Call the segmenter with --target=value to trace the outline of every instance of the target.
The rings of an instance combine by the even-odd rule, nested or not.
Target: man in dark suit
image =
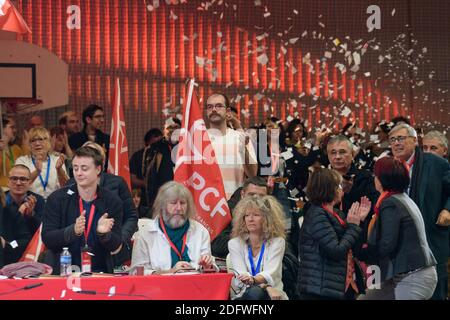
[[[425,153],[418,147],[416,131],[409,125],[404,123],[400,123],[391,130],[389,134],[389,140],[393,154],[396,158],[406,161],[409,167],[409,171],[411,179],[411,184],[408,192],[421,211],[424,220],[428,243],[437,261],[438,283],[432,299],[437,299],[441,300],[446,299],[447,293],[448,280],[447,268],[449,248],[450,204],[450,165],[447,160],[430,153]]]

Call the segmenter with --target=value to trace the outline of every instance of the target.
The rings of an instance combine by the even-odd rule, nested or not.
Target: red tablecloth
[[[0,299],[7,300],[89,300],[143,300],[147,299],[152,300],[223,300],[228,299],[232,274],[220,273],[210,274],[168,275],[134,276],[121,276],[101,277],[67,278],[13,279],[0,280]],[[26,290],[12,291],[41,282],[41,286]],[[84,294],[73,292],[73,286],[89,293]]]

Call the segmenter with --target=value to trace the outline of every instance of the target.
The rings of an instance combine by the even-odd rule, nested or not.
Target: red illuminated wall
[[[352,111],[351,117],[356,120],[360,127],[371,127],[376,121],[405,113],[394,96],[389,100],[370,79],[351,79],[349,73],[343,74],[332,65],[316,61],[319,57],[311,56],[311,65],[302,64],[302,49],[300,45],[289,47],[287,53],[277,58],[281,44],[275,37],[268,37],[258,42],[256,38],[260,33],[253,30],[248,31],[224,20],[179,6],[168,6],[162,1],[160,7],[151,12],[147,11],[143,1],[101,0],[35,0],[31,1],[19,0],[18,7],[33,31],[25,40],[49,49],[69,64],[69,77],[70,106],[80,112],[88,104],[94,102],[109,108],[115,76],[120,78],[126,117],[128,137],[133,151],[141,144],[144,132],[153,126],[160,127],[166,117],[163,113],[163,107],[180,105],[180,98],[183,94],[187,77],[195,77],[200,84],[198,92],[201,98],[216,90],[225,92],[234,98],[239,94],[242,98],[235,103],[238,110],[248,110],[249,117],[240,117],[246,125],[250,125],[271,114],[264,109],[264,104],[270,105],[275,116],[283,118],[296,112],[303,118],[308,120],[310,126],[328,124],[333,120],[332,108],[348,101]],[[70,30],[66,27],[67,7],[74,4],[80,6],[82,15],[81,30]],[[212,73],[196,63],[196,56],[214,60],[217,77],[214,82]],[[255,49],[261,45],[265,46],[271,70],[257,62],[258,53]],[[349,120],[339,116],[339,121],[332,122],[333,127],[341,127]],[[272,100],[265,98],[258,100],[254,95],[260,92],[266,93]],[[299,103],[296,109],[289,103],[289,99],[296,99]],[[226,50],[216,50],[222,42]],[[176,21],[171,18],[170,9],[177,17]],[[295,74],[292,67],[298,69]]]

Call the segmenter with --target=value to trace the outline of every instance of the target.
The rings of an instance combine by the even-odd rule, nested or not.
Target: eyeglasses
[[[44,137],[45,138],[34,138],[29,141],[32,143],[38,142],[42,142],[48,139]]]
[[[209,104],[206,106],[207,110],[212,110],[214,108],[217,110],[221,110],[226,107],[225,106],[225,105],[219,103],[214,105],[213,104]]]
[[[389,138],[389,142],[390,144],[394,144],[396,142],[402,143],[409,137],[411,136],[398,136],[396,137],[391,137]]]
[[[17,183],[19,180],[22,183],[28,182],[30,179],[31,178],[20,176],[21,177],[15,176],[12,176],[8,177],[10,181]]]

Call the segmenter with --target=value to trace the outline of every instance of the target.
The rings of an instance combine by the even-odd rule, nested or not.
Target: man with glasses
[[[83,128],[81,132],[74,133],[69,139],[69,144],[72,150],[76,150],[82,146],[85,142],[90,141],[94,142],[98,144],[104,148],[106,155],[106,159],[108,159],[110,136],[106,134],[101,130],[104,125],[105,116],[103,108],[95,104],[91,104],[84,109],[82,114]],[[107,170],[107,162],[104,169]]]
[[[227,200],[229,200],[234,191],[243,185],[246,176],[249,178],[256,176],[258,167],[255,152],[253,146],[243,132],[234,130],[227,127],[227,120],[230,116],[230,105],[229,100],[224,94],[218,93],[214,93],[206,99],[206,114],[210,124],[208,132],[222,176]]]
[[[447,160],[430,153],[424,153],[419,147],[417,141],[417,134],[414,128],[407,124],[403,123],[394,127],[389,134],[389,140],[393,155],[397,158],[406,162],[408,166],[411,179],[410,187],[408,190],[409,195],[414,201],[420,209],[424,219],[426,232],[429,245],[437,261],[438,283],[432,299],[437,299],[441,300],[446,299],[448,285],[447,280],[448,276],[447,271],[447,260],[449,252],[450,200],[450,166]]]
[[[22,255],[31,238],[32,234],[27,226],[26,216],[37,215],[34,210],[37,198],[30,200],[26,200],[27,186],[29,187],[30,175],[28,168],[22,165],[12,167],[9,173],[9,177],[8,186],[11,190],[3,198],[3,192],[0,191],[1,196],[0,215],[0,268],[8,264],[18,262]],[[44,203],[40,203],[41,209]]]
[[[13,166],[9,172],[8,181],[8,186],[9,190],[6,194],[6,207],[12,211],[17,212],[24,218],[30,234],[33,235],[40,226],[45,203],[44,197],[30,191],[31,181],[31,174],[29,168],[24,165],[19,164],[14,166]]]

